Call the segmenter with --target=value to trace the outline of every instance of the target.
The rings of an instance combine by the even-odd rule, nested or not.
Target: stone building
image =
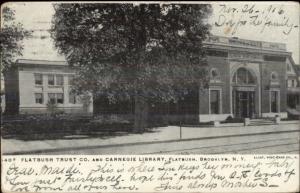
[[[16,61],[12,68],[4,74],[6,108],[5,112],[9,114],[30,114],[47,113],[49,103],[54,104],[58,111],[69,113],[92,113],[93,109],[92,101],[85,101],[83,96],[78,96],[71,91],[72,82],[72,78],[75,74],[75,70],[67,66],[66,62],[60,61],[30,60],[21,59]]]
[[[285,44],[279,43],[256,41],[234,38],[229,38],[214,36],[204,43],[208,53],[207,59],[210,71],[210,79],[209,88],[204,91],[199,93],[199,121],[202,122],[217,120],[223,120],[229,117],[245,118],[272,117],[279,116],[283,118],[287,117],[287,83],[291,85],[293,80],[295,86],[297,81],[290,78],[294,76],[293,67],[294,62],[291,56],[291,53],[286,50]]]

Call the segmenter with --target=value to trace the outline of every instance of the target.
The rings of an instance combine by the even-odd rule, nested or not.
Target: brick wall
[[[222,114],[226,114],[230,113],[230,102],[229,104],[230,98],[230,84],[229,86],[230,78],[229,66],[228,63],[227,58],[224,57],[208,56],[207,60],[209,65],[209,69],[214,68],[218,70],[219,72],[220,78],[220,82],[214,83],[210,83],[210,87],[219,88],[223,89],[222,90]],[[207,89],[201,92],[200,90],[199,106],[200,110],[199,109],[200,114],[208,114],[209,112],[209,94]]]
[[[270,62],[264,61],[261,68],[262,88],[262,113],[269,113],[270,111],[270,98],[269,93],[270,95],[270,89],[276,89],[280,90],[280,111],[285,113],[286,109],[286,105],[287,101],[286,96],[287,98],[286,78],[286,64],[283,62]],[[270,83],[271,77],[271,73],[275,71],[278,75],[278,85],[275,84],[271,85]]]

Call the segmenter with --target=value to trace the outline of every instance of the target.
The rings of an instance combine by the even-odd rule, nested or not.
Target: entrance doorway
[[[254,118],[255,110],[255,91],[233,91],[234,97],[233,96],[234,102],[234,113],[235,117],[240,118]]]
[[[254,72],[245,67],[239,67],[233,75],[232,80],[232,107],[233,113],[236,118],[254,118],[256,114],[255,103],[256,95],[258,90],[257,87],[257,79]]]

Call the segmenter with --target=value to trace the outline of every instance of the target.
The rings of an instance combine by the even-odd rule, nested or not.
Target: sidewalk
[[[44,151],[50,151],[68,149],[82,149],[92,147],[99,147],[118,146],[153,143],[168,142],[183,140],[190,140],[216,138],[227,136],[253,135],[260,134],[264,134],[280,132],[285,132],[300,131],[299,123],[295,122],[286,122],[278,125],[249,126],[245,127],[240,124],[230,125],[223,125],[219,127],[182,127],[180,132],[180,127],[176,126],[172,126],[156,128],[149,132],[141,134],[131,134],[118,136],[114,136],[106,138],[84,138],[84,136],[77,136],[80,138],[72,139],[45,140],[35,141],[25,141],[13,139],[1,139],[2,154],[18,154],[31,153],[33,152],[37,154]],[[180,134],[181,132],[181,140],[180,138]]]

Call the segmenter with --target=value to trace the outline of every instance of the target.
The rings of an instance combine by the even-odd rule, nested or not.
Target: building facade
[[[203,43],[207,53],[207,66],[209,74],[209,82],[207,87],[203,89],[193,89],[184,99],[177,102],[176,104],[172,103],[164,104],[160,103],[150,105],[149,109],[150,117],[158,116],[171,122],[197,123],[202,122],[219,121],[223,121],[229,118],[236,118],[240,119],[247,118],[270,118],[278,116],[281,118],[287,118],[289,111],[289,105],[292,104],[294,109],[299,102],[299,86],[296,73],[294,69],[296,66],[291,56],[291,53],[286,50],[286,45],[281,43],[265,42],[215,36],[213,36]],[[103,103],[95,109],[101,109],[100,113],[109,111],[111,113],[123,113],[119,110],[112,105],[107,105],[107,103]],[[133,105],[131,101],[132,106],[128,105],[127,111],[132,113]]]
[[[50,104],[54,105],[58,112],[71,113],[92,113],[93,109],[92,101],[87,101],[83,96],[79,96],[74,93],[71,88],[72,86],[72,79],[75,74],[75,70],[67,66],[66,62],[56,61],[30,60],[23,60],[18,60],[9,71],[5,73],[5,98],[6,108],[5,112],[8,114],[31,114],[48,113]]]
[[[242,39],[213,36],[204,43],[207,50],[207,55],[210,77],[209,88],[199,92],[199,121],[202,122],[218,120],[224,120],[229,117],[244,118],[272,117],[279,116],[282,118],[287,118],[287,83],[292,85],[292,77],[294,76],[291,63],[293,63],[291,53],[286,51],[285,44],[268,42],[255,41]],[[294,81],[294,85],[298,84]]]
[[[300,66],[293,63],[293,60],[289,60],[287,64],[287,111],[290,117],[299,117],[300,115],[300,78]]]

